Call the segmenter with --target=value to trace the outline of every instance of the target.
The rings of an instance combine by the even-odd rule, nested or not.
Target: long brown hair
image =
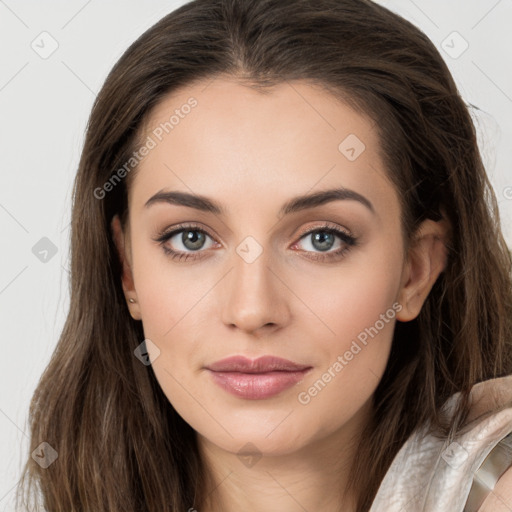
[[[417,320],[396,325],[389,364],[374,396],[374,416],[362,435],[350,482],[359,497],[357,512],[367,512],[394,456],[414,430],[425,424],[446,437],[463,427],[468,413],[469,391],[476,382],[512,373],[512,314],[511,257],[501,232],[496,200],[480,157],[473,123],[448,69],[432,42],[407,20],[368,0],[193,0],[163,18],[129,47],[109,74],[93,106],[74,187],[71,238],[70,310],[58,345],[36,389],[30,406],[31,452],[43,441],[52,445],[59,458],[44,470],[28,456],[21,484],[29,491],[37,484],[44,510],[55,512],[86,511],[126,511],[177,512],[200,507],[209,490],[193,429],[178,415],[161,390],[151,367],[141,364],[133,352],[144,338],[141,323],[130,318],[121,286],[121,268],[110,231],[111,217],[126,214],[128,180],[123,179],[99,200],[96,193],[129,159],[140,143],[141,129],[153,107],[167,94],[194,81],[228,75],[259,91],[285,81],[306,80],[322,86],[372,118],[380,136],[382,157],[401,198],[404,241],[406,248],[421,220],[448,218],[452,228],[447,267],[437,280]],[[455,417],[447,423],[440,413],[442,404],[456,391],[462,394]]]

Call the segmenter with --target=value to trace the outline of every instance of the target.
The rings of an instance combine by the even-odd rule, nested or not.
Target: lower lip
[[[301,371],[277,371],[253,374],[236,372],[216,372],[209,370],[215,383],[228,392],[238,397],[255,400],[268,398],[276,395],[300,382],[311,368],[308,368]]]

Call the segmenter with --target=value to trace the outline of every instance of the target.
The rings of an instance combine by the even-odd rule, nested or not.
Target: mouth
[[[299,383],[312,368],[311,367],[273,356],[263,356],[253,361],[243,356],[235,356],[214,363],[206,367],[214,382],[224,390],[233,395],[242,398],[256,400],[270,398]]]

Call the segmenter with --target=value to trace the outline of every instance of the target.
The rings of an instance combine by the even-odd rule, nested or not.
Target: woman
[[[433,44],[413,25],[382,7],[364,0],[195,0],[170,13],[133,43],[110,72],[93,108],[75,184],[72,222],[71,309],[54,355],[37,388],[31,405],[32,455],[26,466],[27,482],[39,485],[45,510],[144,511],[320,510],[353,512],[416,511],[510,510],[512,505],[503,498],[512,486],[505,441],[512,428],[512,323],[511,258],[500,230],[496,202],[481,160],[471,119],[447,68]],[[492,494],[478,487],[478,470],[496,446],[505,452]]]

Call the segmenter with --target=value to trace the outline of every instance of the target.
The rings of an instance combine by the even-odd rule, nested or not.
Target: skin
[[[123,231],[116,215],[111,226],[124,269],[122,282],[132,317],[143,322],[144,334],[161,351],[151,364],[157,379],[173,407],[197,433],[200,449],[215,484],[200,512],[247,510],[257,511],[354,510],[355,496],[343,492],[357,440],[371,413],[371,399],[387,364],[395,322],[414,320],[446,262],[446,224],[425,221],[409,254],[405,254],[400,225],[401,215],[397,192],[387,177],[379,153],[379,141],[372,122],[318,87],[305,82],[281,83],[265,96],[229,78],[217,78],[209,83],[197,83],[171,94],[155,107],[145,127],[147,136],[193,95],[199,104],[142,160],[129,190],[129,220]],[[303,381],[275,396],[260,401],[234,397],[213,383],[204,366],[237,353],[255,358],[268,353],[313,367]],[[308,390],[351,346],[359,333],[370,327],[396,302],[402,308],[307,405],[299,403],[297,394]],[[279,208],[292,197],[336,187],[350,188],[372,201],[374,212],[355,200],[336,201],[278,218]],[[162,230],[192,221],[208,232],[203,248],[194,251],[183,245],[180,233],[164,244],[178,250],[203,257],[184,261],[172,260],[155,239]],[[196,193],[214,199],[226,208],[225,216],[203,212],[188,207],[161,203],[145,208],[145,201],[162,189]],[[326,222],[357,237],[357,245],[350,247],[335,236],[327,253],[348,246],[342,257],[322,262],[307,257],[324,254],[305,231],[320,229]],[[367,148],[352,162],[337,147],[350,133],[357,135]],[[250,264],[235,250],[248,235],[254,238],[263,252]],[[248,463],[236,453],[250,441],[258,457]]]
[[[510,512],[512,509],[512,466],[501,476],[491,493],[486,497],[479,510],[479,512]]]

